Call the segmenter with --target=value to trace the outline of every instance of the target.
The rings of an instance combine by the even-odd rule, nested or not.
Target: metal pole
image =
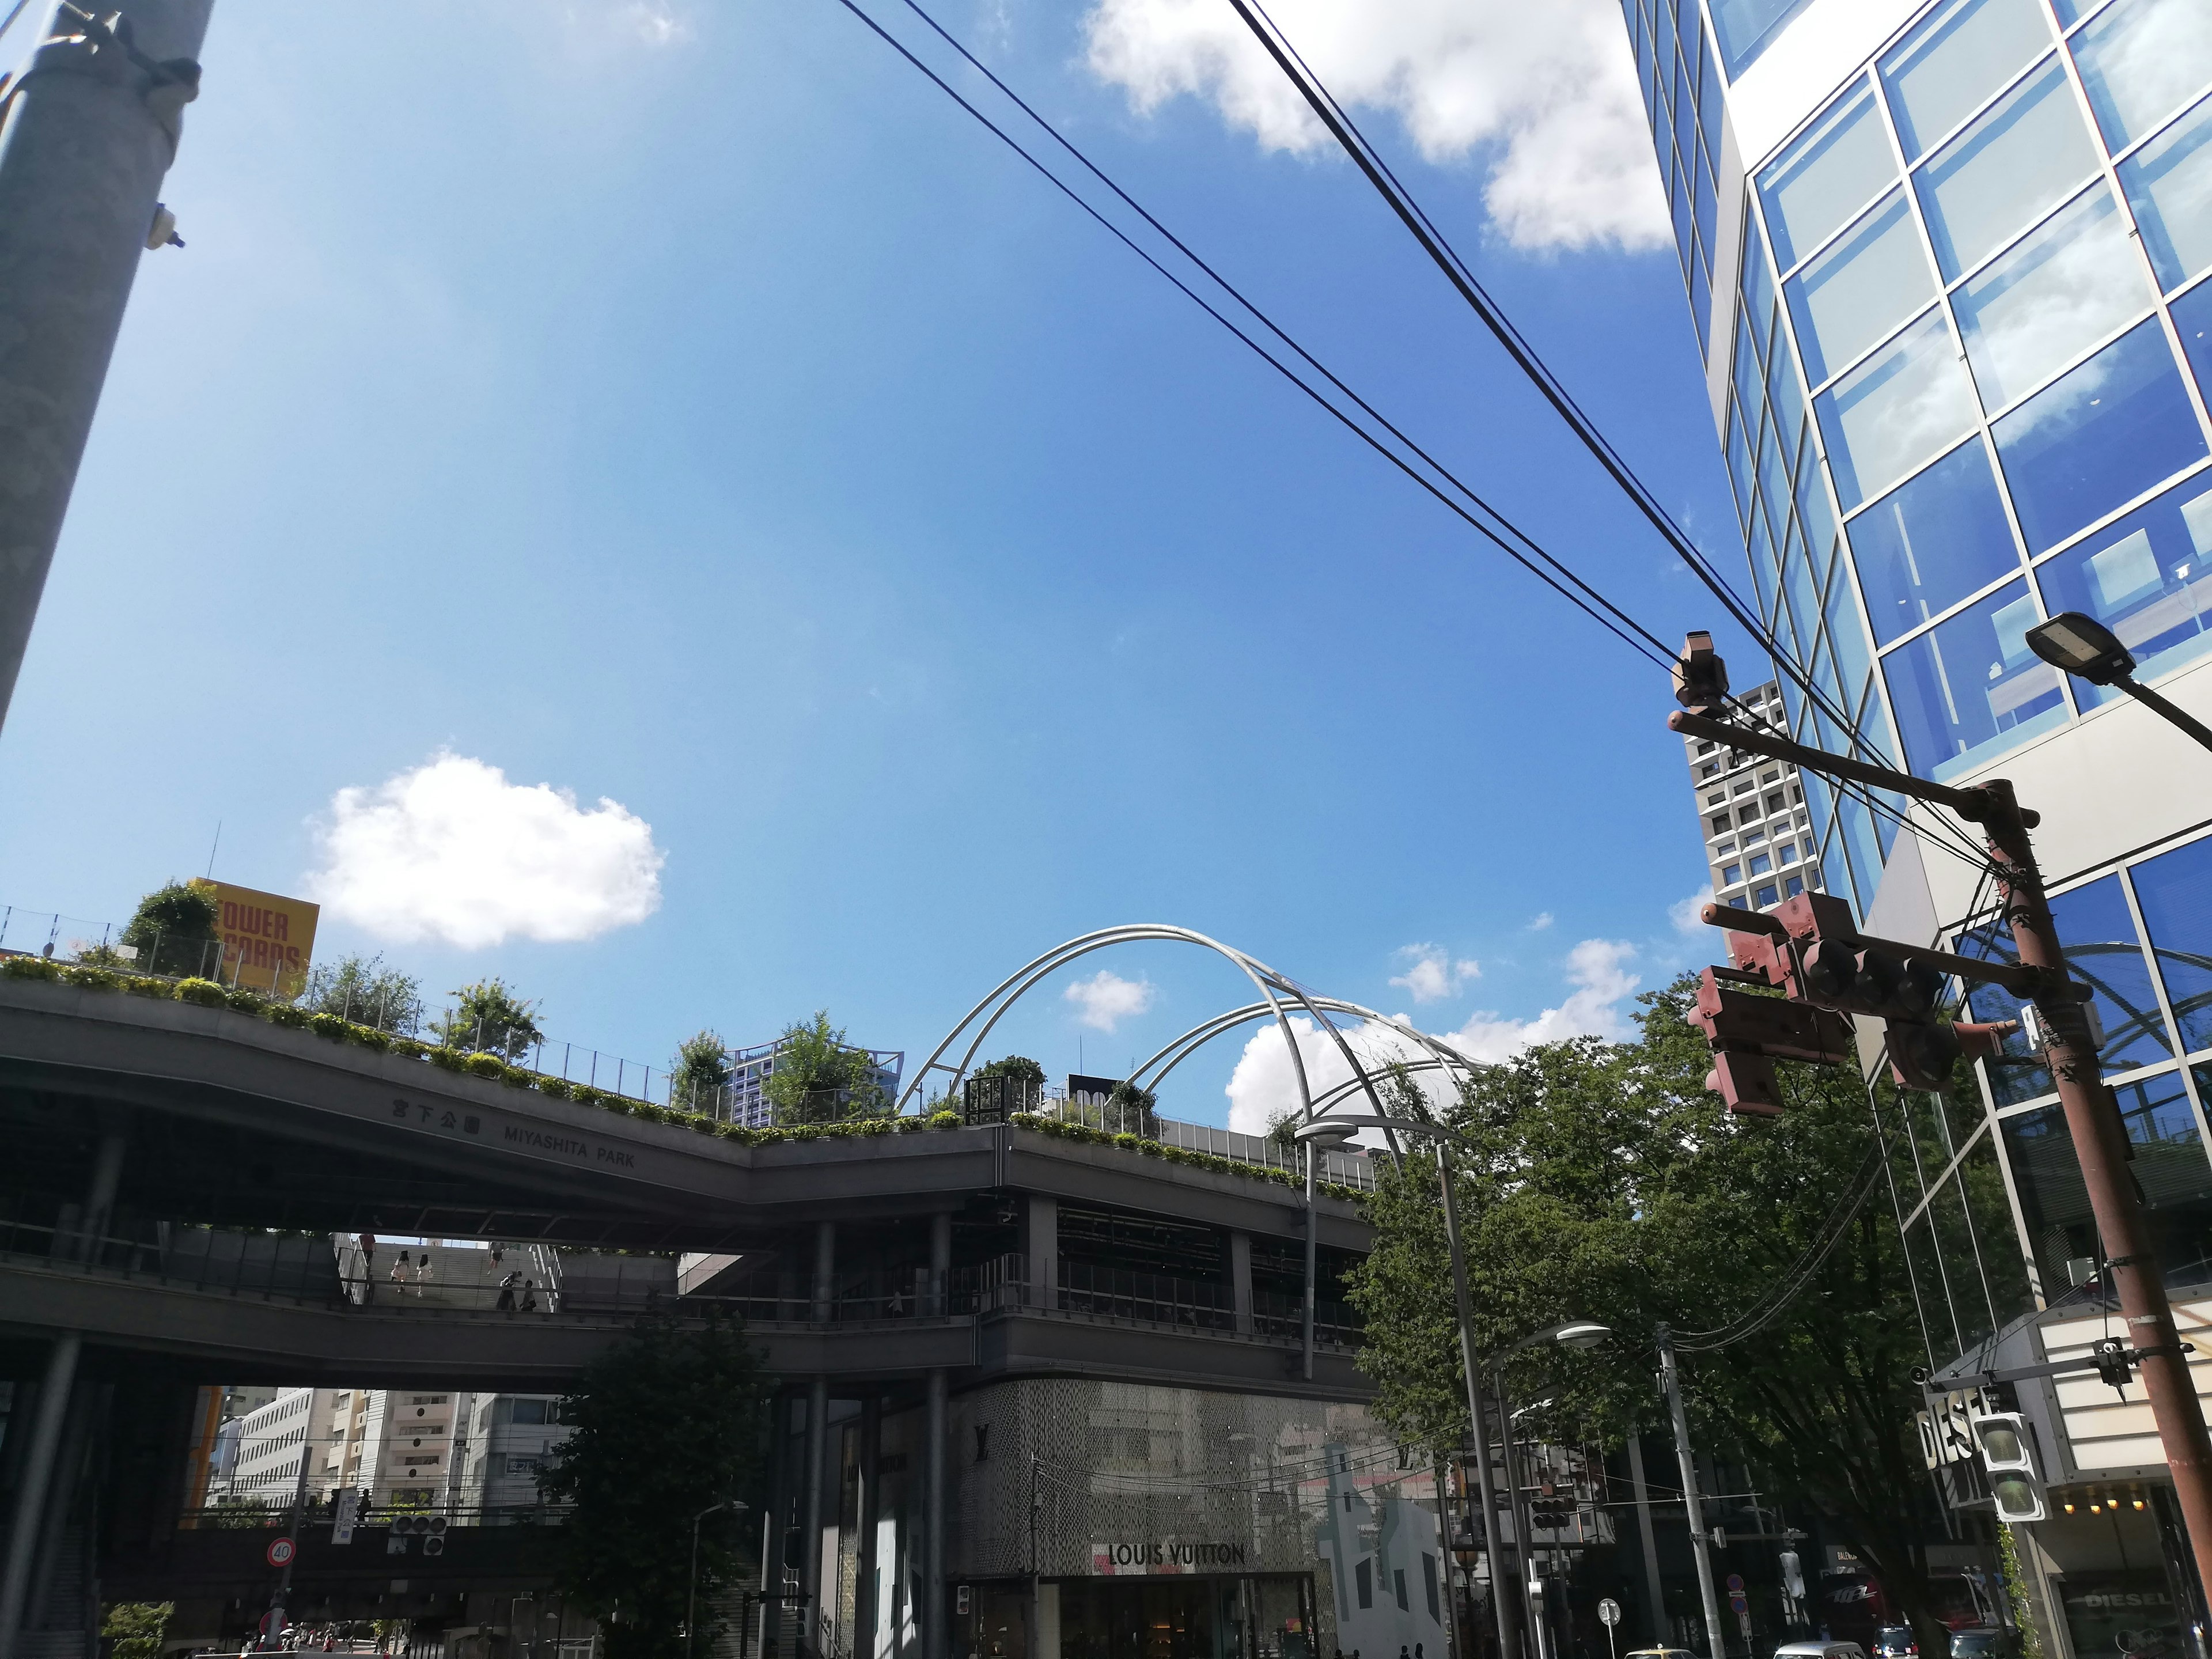
[[[1522,1482],[1518,1469],[1515,1431],[1504,1378],[1503,1354],[1497,1364],[1495,1396],[1498,1403],[1507,1498],[1516,1537],[1516,1570],[1512,1589],[1517,1614],[1520,1599],[1527,1597],[1535,1583],[1533,1520],[1523,1500]],[[1529,1645],[1535,1659],[1548,1659],[1547,1625],[1540,1608],[1532,1615]],[[1493,1570],[1493,1594],[1503,1593]]]
[[[1983,799],[1980,816],[2019,962],[2044,972],[2049,988],[2033,999],[2049,1035],[2045,1061],[2055,1079],[2074,1148],[2175,1488],[2200,1585],[2212,1586],[2212,1449],[2199,1400],[2188,1370],[2148,1226],[2141,1193],[2128,1166],[2132,1152],[2112,1094],[2101,1080],[2098,1056],[2081,1004],[2066,994],[2065,963],[2022,814],[2008,781],[1993,779],[1975,792]]]
[[[28,1448],[21,1469],[9,1527],[4,1569],[0,1569],[0,1659],[13,1659],[29,1589],[31,1573],[41,1529],[37,1523],[54,1468],[82,1342],[80,1334],[67,1332],[55,1340],[39,1393]]]
[[[272,1598],[271,1610],[276,1616],[270,1636],[281,1636],[283,1626],[289,1623],[288,1606],[311,1460],[314,1445],[313,1399],[311,1395],[301,1432],[301,1450],[288,1535],[293,1549],[280,1570],[279,1583]]]
[[[1318,1150],[1315,1141],[1305,1141],[1304,1292],[1303,1308],[1302,1379],[1310,1382],[1314,1374],[1317,1258],[1316,1214],[1316,1206]]]
[[[1443,1195],[1443,1217],[1451,1268],[1463,1377],[1467,1393],[1484,1522],[1485,1543],[1501,1659],[1519,1659],[1521,1644],[1516,1592],[1509,1595],[1508,1583],[1518,1576],[1505,1571],[1488,1446],[1485,1402],[1474,1337],[1464,1257],[1457,1224],[1455,1187],[1446,1148],[1440,1139],[1435,1146]],[[1507,1422],[1502,1429],[1510,1442],[1511,1426]],[[1516,1545],[1526,1545],[1516,1530]]]
[[[161,181],[176,153],[183,105],[198,94],[200,51],[212,0],[126,0],[118,29],[87,18],[64,25],[66,37],[40,48],[12,93],[0,137],[0,452],[10,458],[0,501],[0,717],[4,721],[137,270],[149,241]]]
[[[928,1372],[926,1411],[926,1455],[924,1551],[924,1630],[922,1633],[922,1659],[944,1659],[946,1649],[944,1573],[944,1536],[945,1495],[947,1372],[940,1367]]]
[[[811,1381],[807,1399],[807,1419],[802,1478],[801,1589],[808,1605],[808,1619],[818,1620],[822,1577],[823,1468],[825,1457],[828,1399],[826,1377],[817,1376]]]
[[[1656,1336],[1662,1367],[1662,1376],[1674,1438],[1691,1543],[1697,1569],[1702,1607],[1711,1646],[1711,1659],[1723,1659],[1726,1651],[1711,1568],[1709,1539],[1705,1529],[1686,1415],[1681,1401],[1675,1357],[1668,1327],[1663,1323],[1656,1328]]]
[[[2130,676],[2122,676],[2112,682],[2121,690],[2181,731],[2202,746],[2212,750],[2212,730],[2159,694],[2139,684]]]
[[[1627,1441],[1627,1453],[1644,1568],[1652,1626],[1650,1637],[1655,1646],[1671,1646],[1671,1628],[1667,1618],[1639,1429],[1632,1427]]]

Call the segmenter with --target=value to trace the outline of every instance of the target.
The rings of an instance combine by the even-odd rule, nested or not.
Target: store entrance
[[[1060,1581],[1058,1586],[1059,1659],[1311,1659],[1311,1580],[1302,1574],[1265,1577],[1103,1577]]]

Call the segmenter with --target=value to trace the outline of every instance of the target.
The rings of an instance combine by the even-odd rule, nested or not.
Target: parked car
[[[1784,1644],[1775,1650],[1774,1659],[1869,1659],[1865,1651],[1855,1642],[1818,1639],[1809,1639]]]
[[[1670,1647],[1653,1647],[1634,1650],[1624,1656],[1622,1659],[1698,1659],[1691,1650]]]
[[[2011,1626],[1976,1626],[1954,1629],[1951,1639],[1951,1659],[2018,1659],[2023,1650],[2020,1631]]]
[[[1899,1625],[1882,1626],[1875,1635],[1873,1650],[1874,1659],[1917,1659],[1918,1650],[1915,1635],[1910,1626]]]

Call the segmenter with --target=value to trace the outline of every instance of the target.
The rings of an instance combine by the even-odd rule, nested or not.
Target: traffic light
[[[1990,1484],[1998,1519],[2011,1524],[2041,1520],[2049,1513],[2044,1486],[2036,1471],[2025,1419],[2017,1412],[1973,1414],[1970,1424]]]
[[[1832,1012],[1802,1002],[1731,988],[1724,981],[1747,986],[1760,982],[1755,972],[1708,967],[1701,976],[1696,1002],[1687,1018],[1705,1034],[1715,1063],[1705,1086],[1721,1096],[1729,1111],[1738,1115],[1776,1115],[1784,1109],[1772,1060],[1784,1058],[1820,1064],[1840,1064],[1850,1054],[1851,1035],[1848,1022]]]

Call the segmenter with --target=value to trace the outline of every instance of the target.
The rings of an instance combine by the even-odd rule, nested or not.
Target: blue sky
[[[827,0],[515,7],[299,7],[222,0],[168,199],[188,244],[144,264],[0,753],[0,902],[120,919],[146,887],[205,868],[243,885],[331,894],[319,951],[380,948],[437,991],[495,971],[542,1000],[549,1031],[654,1065],[702,1024],[744,1042],[823,1006],[859,1040],[921,1055],[995,980],[1066,937],[1121,921],[1170,921],[1233,942],[1318,989],[1500,1042],[1546,1009],[1602,1030],[1630,975],[1652,985],[1697,952],[1668,916],[1705,873],[1662,680],[1355,444]],[[1346,163],[1304,142],[1181,0],[944,0],[943,21],[1332,365],[1665,637],[1716,622],[1713,606],[1602,483]],[[1504,30],[1557,84],[1499,112],[1497,87],[1443,72],[1392,107],[1388,62],[1329,58],[1408,181],[1556,368],[1726,570],[1742,568],[1674,258],[1650,240],[1635,164],[1562,149],[1620,33],[1617,8],[1592,0],[1539,26],[1500,8],[1393,0],[1368,46],[1423,56],[1435,30]],[[1112,1069],[1244,995],[1226,966],[1164,945],[1086,961],[1134,984],[1086,1006],[1048,986],[1000,1030],[1051,1072]],[[1178,1073],[1164,1111],[1223,1121],[1234,1041]],[[439,784],[457,821],[415,822]],[[1097,67],[1104,28],[1136,55]]]

